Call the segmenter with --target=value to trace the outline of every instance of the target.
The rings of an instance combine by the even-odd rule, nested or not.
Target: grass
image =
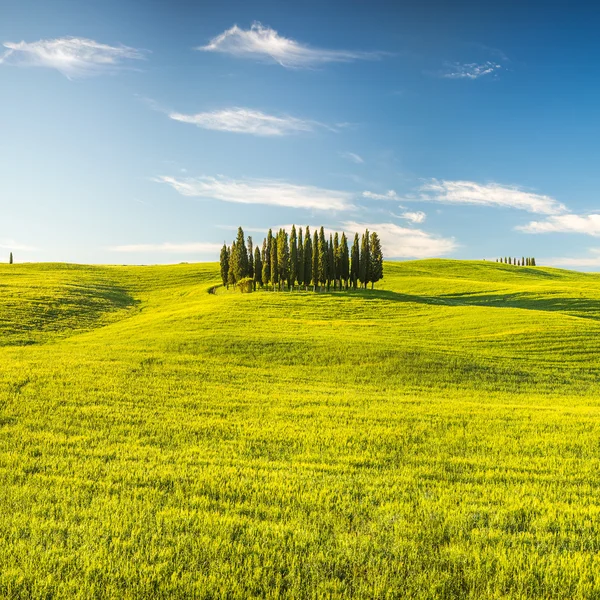
[[[97,267],[65,265],[0,265],[0,596],[4,598],[600,598],[600,276],[543,268],[521,268],[493,263],[432,260],[386,264],[385,278],[374,291],[349,293],[206,293],[218,280],[217,264],[158,267]]]

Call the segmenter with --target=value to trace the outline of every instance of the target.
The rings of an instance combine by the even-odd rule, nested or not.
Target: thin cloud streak
[[[364,164],[364,159],[359,155],[355,153],[351,152],[344,152],[340,154],[343,158],[344,158],[356,164]]]
[[[9,50],[0,58],[0,64],[30,67],[43,67],[56,69],[69,79],[89,75],[113,71],[121,67],[122,63],[127,60],[140,60],[145,58],[146,51],[122,45],[112,46],[100,43],[90,39],[71,37],[48,39],[29,43],[22,41],[17,43],[11,42],[4,42],[3,46]]]
[[[260,136],[281,136],[313,131],[318,127],[328,127],[316,122],[288,116],[277,116],[246,108],[236,107],[222,110],[207,112],[203,112],[191,115],[173,112],[169,114],[169,118],[178,121],[192,124],[204,129],[250,134]]]
[[[416,224],[423,223],[426,219],[426,213],[422,211],[416,211],[412,212],[408,211],[401,214],[400,217],[409,221]]]
[[[214,253],[219,250],[222,246],[221,244],[204,242],[190,243],[166,243],[156,244],[135,244],[115,246],[109,248],[112,252],[135,253],[153,252],[166,253],[202,254]]]
[[[494,73],[502,68],[502,65],[490,61],[483,63],[451,63],[447,64],[447,71],[441,73],[441,78],[456,79],[467,79],[474,80],[487,75]]]
[[[436,236],[423,230],[403,227],[390,223],[360,223],[352,221],[343,222],[344,227],[352,233],[363,233],[365,229],[377,232],[381,240],[384,255],[389,258],[429,258],[449,254],[459,246],[453,238],[447,238]]]
[[[353,208],[351,201],[352,194],[346,192],[321,188],[313,186],[298,185],[279,180],[261,179],[241,179],[237,180],[224,177],[201,176],[194,178],[179,179],[167,176],[161,176],[154,180],[160,183],[166,183],[183,196],[208,198],[225,202],[245,204],[259,204],[326,211],[339,211]]]
[[[195,48],[201,51],[222,53],[240,57],[267,59],[287,68],[308,68],[334,62],[350,62],[358,60],[371,60],[380,58],[385,53],[341,50],[331,50],[311,47],[280,35],[272,28],[264,26],[259,22],[254,22],[249,30],[244,30],[235,25],[212,39],[207,45]]]

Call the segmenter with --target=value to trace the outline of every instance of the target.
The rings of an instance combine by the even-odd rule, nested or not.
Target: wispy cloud
[[[409,221],[413,223],[423,223],[426,219],[426,213],[421,211],[416,211],[412,212],[408,211],[401,214],[400,217]]]
[[[35,251],[39,248],[17,242],[11,239],[4,239],[0,241],[0,248],[12,251],[22,251],[26,252]]]
[[[595,267],[600,266],[600,248],[590,248],[589,250],[592,256],[578,257],[566,257],[548,258],[541,261],[545,265],[561,267]]]
[[[356,164],[362,164],[365,162],[363,158],[359,155],[355,153],[351,152],[341,152],[340,156]]]
[[[600,214],[579,215],[573,214],[566,214],[562,215],[553,215],[542,221],[533,221],[526,225],[516,227],[517,230],[527,233],[552,233],[556,232],[565,233],[574,233],[585,234],[593,236],[600,236]]]
[[[567,208],[552,197],[527,191],[517,186],[508,186],[495,183],[481,184],[470,181],[449,181],[432,179],[420,187],[420,193],[415,196],[407,196],[403,200],[414,200],[439,202],[449,204],[465,204],[485,206],[494,206],[519,209],[534,213],[553,215],[565,212]]]
[[[362,196],[369,199],[378,200],[389,200],[396,201],[400,199],[396,192],[394,190],[390,190],[383,194],[371,192],[372,191],[363,191]]]
[[[99,43],[90,39],[70,37],[42,40],[29,43],[22,41],[17,43],[4,42],[3,46],[8,49],[0,59],[0,63],[22,66],[32,66],[52,68],[57,70],[67,77],[72,78],[88,75],[92,75],[114,70],[120,67],[124,61],[133,59],[138,60],[145,58],[146,52],[141,50],[122,45],[114,46]]]
[[[156,244],[137,244],[114,246],[109,248],[111,251],[127,253],[147,253],[151,252],[164,253],[199,254],[206,254],[213,253],[219,250],[222,246],[222,244],[205,242],[181,243],[167,243]]]
[[[155,180],[170,185],[183,196],[210,198],[226,202],[246,204],[259,204],[297,208],[338,211],[353,208],[351,201],[352,194],[348,192],[326,189],[313,186],[298,185],[279,180],[263,179],[231,179],[224,177],[201,176],[194,178],[177,179],[173,177],[161,176]]]
[[[271,115],[252,109],[236,107],[217,111],[203,112],[191,115],[173,112],[168,115],[174,120],[195,125],[204,129],[251,134],[259,136],[281,136],[313,131],[319,127],[331,128],[317,122],[288,116],[279,116]]]
[[[212,39],[207,45],[196,48],[197,50],[224,53],[236,56],[271,60],[286,68],[307,68],[333,62],[350,62],[363,59],[377,59],[384,55],[380,52],[373,52],[338,50],[333,50],[311,47],[280,35],[277,31],[258,22],[254,22],[249,30],[244,30],[235,25],[221,34]]]
[[[439,74],[442,78],[456,79],[469,79],[473,80],[488,75],[492,74],[504,67],[496,62],[487,61],[483,63],[446,63],[446,70]]]
[[[407,228],[391,223],[360,223],[352,221],[343,222],[346,231],[362,233],[366,229],[377,232],[381,238],[384,255],[390,258],[425,258],[445,255],[455,250],[458,246],[454,238],[448,238],[440,237],[419,229]]]

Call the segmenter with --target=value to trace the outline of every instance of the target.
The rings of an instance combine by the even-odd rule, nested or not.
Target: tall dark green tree
[[[235,245],[236,247],[234,266],[234,273],[237,282],[243,278],[248,277],[248,270],[249,266],[248,259],[248,255],[244,233],[242,227],[239,227]]]
[[[370,279],[373,287],[375,283],[383,278],[383,257],[381,243],[377,233],[372,231],[371,235],[370,246]]]
[[[359,235],[355,233],[352,249],[351,258],[351,270],[350,275],[351,283],[354,289],[358,288],[357,287],[357,282],[359,278],[360,262]]]
[[[224,286],[228,286],[229,259],[229,253],[225,242],[220,253],[220,271],[222,282]]]
[[[274,289],[279,283],[279,269],[278,256],[277,249],[278,251],[277,236],[273,236],[271,242],[271,281]]]
[[[310,286],[312,278],[313,249],[313,245],[310,232],[310,228],[307,226],[306,228],[304,246],[304,283],[306,290]]]
[[[367,285],[370,280],[370,240],[368,228],[361,238],[361,249],[359,267],[359,279],[363,287],[366,289]]]
[[[254,284],[255,290],[257,286],[262,287],[262,264],[260,248],[257,245],[254,252]]]
[[[293,290],[298,277],[298,243],[295,225],[293,225],[290,236],[289,249],[289,269],[288,286]]]
[[[332,283],[335,290],[336,273],[335,270],[335,260],[333,242],[333,238],[330,232],[330,236],[328,244],[328,253],[327,251],[328,259],[328,265],[327,288],[328,292]]]
[[[334,290],[336,287],[338,279],[339,281],[339,286],[341,290],[341,277],[340,273],[341,269],[339,235],[336,231],[333,239],[333,252],[334,278]]]
[[[304,284],[304,244],[302,228],[299,226],[298,233],[298,240],[297,263],[297,277],[299,288]]]
[[[312,254],[311,277],[313,287],[313,291],[316,291],[319,284],[319,240],[318,235],[316,229],[313,236],[312,247]]]
[[[328,278],[328,246],[323,227],[321,227],[319,231],[318,246],[318,280],[322,286],[326,285]]]
[[[348,244],[347,239],[344,232],[342,233],[340,245],[340,279],[344,281],[344,286],[346,290],[348,287],[348,281],[350,273],[349,254]]]
[[[287,282],[289,288],[289,269],[290,255],[288,237],[288,233],[283,229],[279,230],[277,242],[277,257],[279,277],[279,282],[280,288]]]
[[[9,258],[9,264],[13,265],[13,254],[11,250]]]
[[[235,265],[237,260],[236,251],[236,242],[234,241],[231,246],[229,252],[228,280],[227,278],[228,285],[235,285],[237,281],[235,273]]]
[[[248,267],[248,272],[247,276],[254,279],[254,263],[253,242],[252,237],[248,235],[247,241],[247,245]]]
[[[263,275],[262,279],[263,281],[263,285],[268,286],[271,281],[271,257],[272,235],[272,231],[273,230],[269,229],[267,236],[263,243],[264,252],[263,253]]]

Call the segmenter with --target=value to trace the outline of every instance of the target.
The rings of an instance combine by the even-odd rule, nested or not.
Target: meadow
[[[600,275],[472,261],[428,260],[385,264],[384,278],[371,290],[344,293],[207,291],[221,282],[217,263],[140,267],[21,264],[0,267],[0,597],[13,599],[98,598],[473,598],[600,598]]]

